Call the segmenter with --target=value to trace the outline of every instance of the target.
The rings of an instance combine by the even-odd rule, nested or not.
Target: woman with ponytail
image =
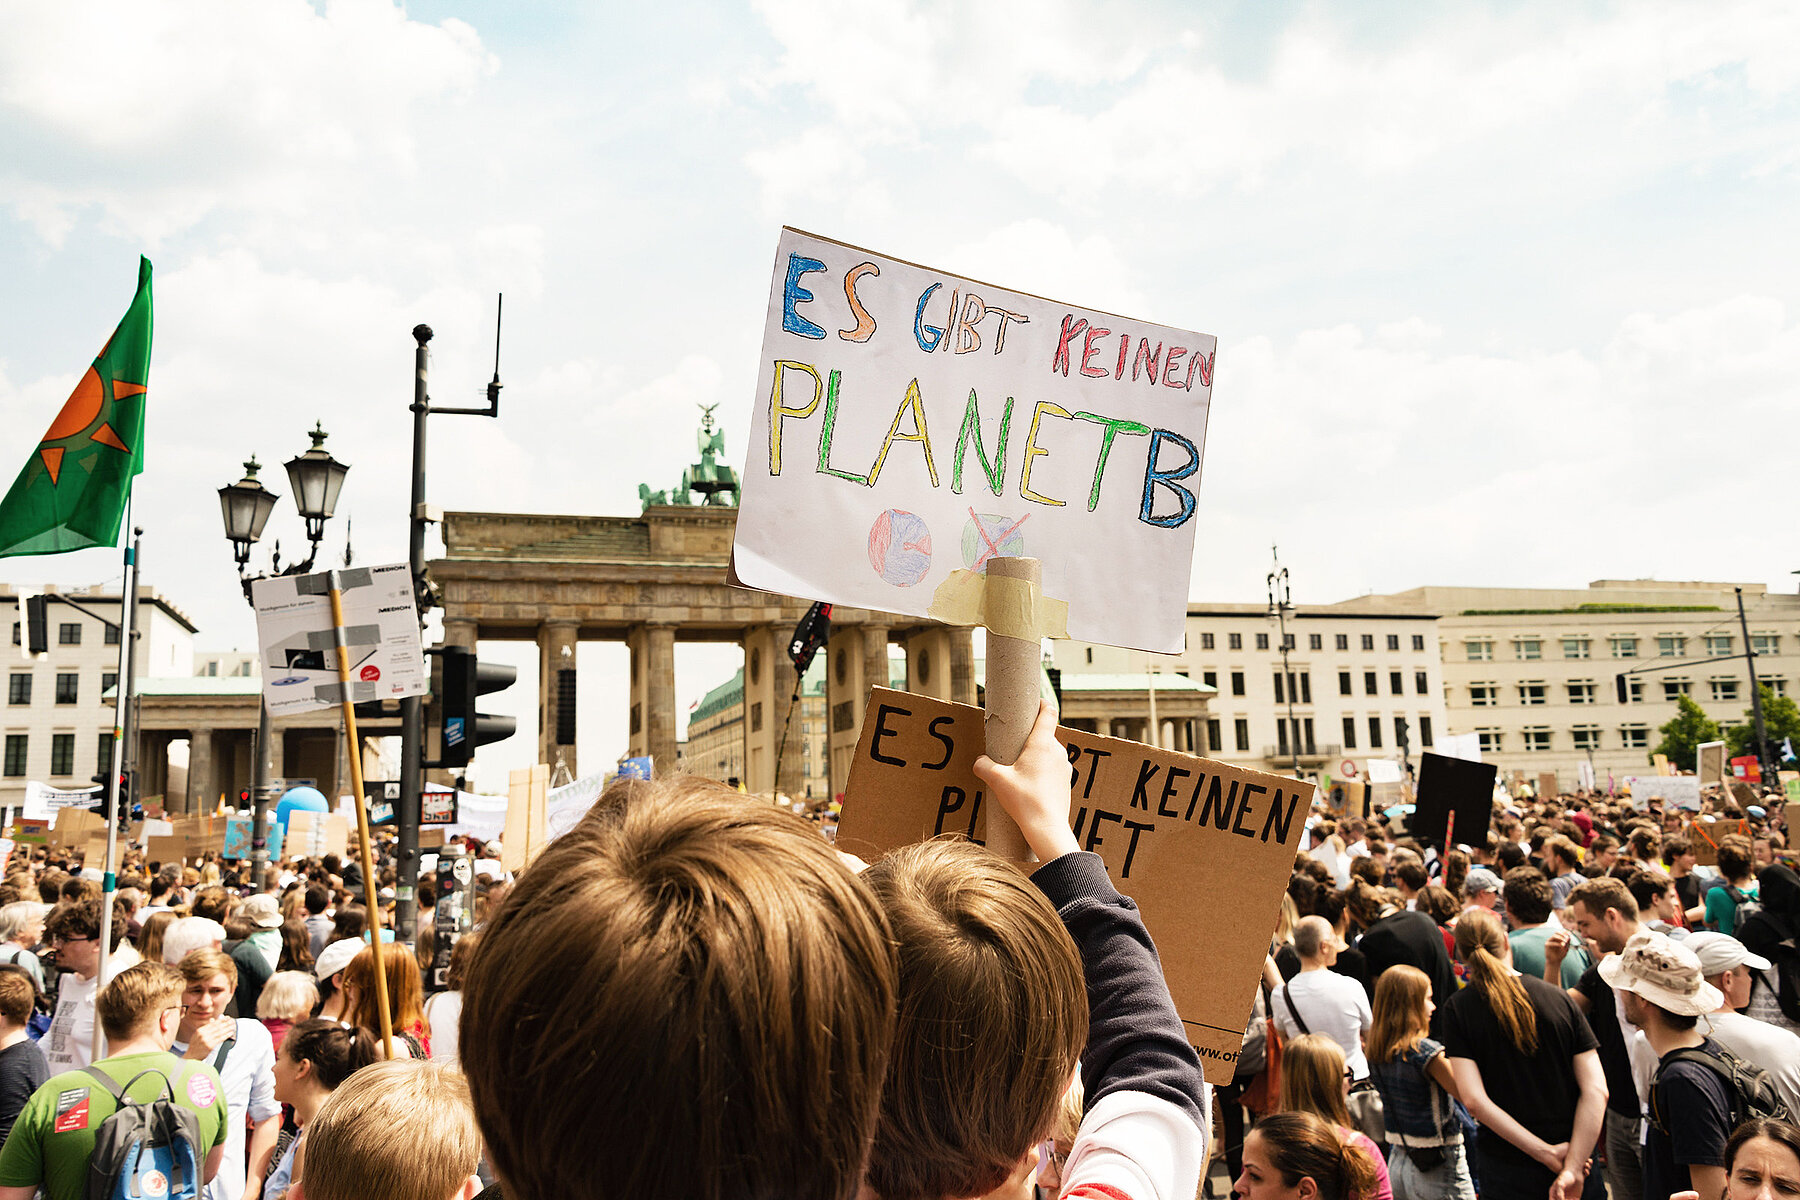
[[[1379,1149],[1367,1136],[1353,1128],[1345,1097],[1352,1082],[1342,1048],[1331,1038],[1321,1034],[1304,1034],[1284,1043],[1279,1110],[1284,1114],[1306,1113],[1326,1121],[1340,1141],[1361,1151],[1370,1161],[1371,1178],[1367,1187],[1359,1187],[1346,1194],[1342,1200],[1394,1200],[1387,1167]]]
[[[1330,1122],[1307,1111],[1282,1112],[1265,1118],[1248,1134],[1244,1147],[1244,1169],[1233,1185],[1239,1200],[1354,1200],[1371,1195],[1378,1184],[1377,1163],[1360,1145],[1344,1140]]]
[[[334,1020],[311,1019],[292,1026],[284,1037],[274,1068],[274,1099],[291,1107],[300,1133],[286,1145],[262,1192],[266,1200],[280,1200],[298,1180],[297,1149],[309,1123],[333,1092],[355,1071],[382,1058],[379,1035],[365,1028],[346,1025]]]
[[[1477,1160],[1483,1200],[1578,1200],[1587,1165],[1600,1129],[1607,1093],[1593,1034],[1566,992],[1539,979],[1518,974],[1511,966],[1511,946],[1496,917],[1483,909],[1465,911],[1456,925],[1456,947],[1469,973],[1469,985],[1443,1005],[1442,1038],[1461,1100],[1486,1132],[1478,1141]]]

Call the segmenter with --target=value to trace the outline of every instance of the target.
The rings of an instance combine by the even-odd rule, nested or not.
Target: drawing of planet
[[[878,516],[870,530],[868,545],[869,560],[873,570],[885,581],[900,588],[917,585],[930,570],[932,547],[930,529],[918,515],[892,508]]]
[[[961,543],[962,560],[969,569],[978,573],[984,573],[988,559],[998,556],[1005,557],[1025,556],[1026,552],[1021,528],[1026,518],[1013,518],[1005,515],[971,512],[971,518],[964,526]]]

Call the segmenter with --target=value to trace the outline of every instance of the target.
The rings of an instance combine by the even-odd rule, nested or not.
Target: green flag
[[[142,471],[144,414],[152,338],[151,262],[141,257],[138,289],[128,311],[33,452],[0,505],[0,556],[58,553],[91,547],[115,545],[133,478]]]

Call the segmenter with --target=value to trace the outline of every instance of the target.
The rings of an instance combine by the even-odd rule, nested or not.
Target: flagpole
[[[99,967],[95,991],[96,997],[109,981],[110,951],[113,905],[117,883],[116,869],[120,778],[124,748],[123,732],[126,727],[128,698],[131,688],[131,673],[137,585],[137,555],[140,540],[134,527],[133,536],[124,553],[124,583],[121,596],[119,681],[115,693],[115,722],[108,780],[107,835],[100,918]],[[95,1020],[91,1045],[92,1059],[103,1058],[104,1031],[100,1022]],[[126,525],[130,527],[130,499],[128,494]]]

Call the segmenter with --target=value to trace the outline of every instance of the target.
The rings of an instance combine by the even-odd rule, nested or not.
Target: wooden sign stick
[[[993,624],[1012,624],[991,618],[986,641],[985,736],[987,755],[1004,766],[1015,763],[1036,720],[1040,691],[1037,680],[1041,671],[1041,640],[1035,633],[1038,623],[1035,600],[1041,588],[1041,560],[1027,557],[991,557],[986,564],[987,580],[1006,579],[1025,584],[1018,590],[1032,599],[1023,613],[1010,614],[1021,619],[1014,632],[1032,632],[1029,638],[994,631]],[[1031,854],[1019,827],[996,802],[984,805],[987,848],[1014,862],[1029,862]]]

